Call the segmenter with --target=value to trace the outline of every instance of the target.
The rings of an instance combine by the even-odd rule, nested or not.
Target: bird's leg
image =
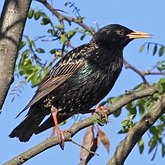
[[[58,137],[59,135],[60,142],[60,146],[63,151],[64,147],[64,140],[65,140],[63,132],[60,130],[59,125],[57,119],[57,113],[58,111],[56,107],[52,106],[51,107],[51,113],[54,123],[54,129],[52,133],[52,137],[54,134],[55,133],[57,133]]]

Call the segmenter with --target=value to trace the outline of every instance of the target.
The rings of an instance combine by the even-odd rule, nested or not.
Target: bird
[[[16,137],[22,142],[25,142],[29,140],[33,134],[38,134],[48,129],[48,128],[55,127],[56,133],[63,138],[61,131],[58,125],[77,113],[78,114],[83,113],[89,110],[97,104],[110,92],[121,72],[123,64],[123,50],[126,45],[131,41],[135,39],[142,38],[148,38],[152,36],[149,33],[134,31],[126,27],[119,24],[109,24],[99,29],[93,36],[89,43],[84,44],[70,51],[55,64],[38,86],[35,94],[31,100],[23,110],[19,113],[17,117],[23,112],[28,109],[27,114],[23,120],[9,135],[11,138]]]

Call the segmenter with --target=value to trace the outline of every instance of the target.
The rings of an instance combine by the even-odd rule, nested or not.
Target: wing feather
[[[28,104],[17,116],[17,117],[24,111],[28,108],[35,104],[36,103],[41,99],[47,95],[63,83],[84,65],[84,62],[81,60],[77,61],[79,62],[73,63],[66,63],[68,64],[59,65],[56,70],[57,70],[56,74],[54,75],[50,75],[45,77],[45,80],[40,83],[37,90],[35,95],[34,95],[32,99]]]

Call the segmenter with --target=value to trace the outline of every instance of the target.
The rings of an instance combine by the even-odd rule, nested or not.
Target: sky
[[[153,66],[158,59],[156,56],[152,58],[152,52],[147,53],[144,51],[143,53],[139,53],[139,47],[145,42],[150,41],[164,44],[165,34],[164,11],[165,1],[161,0],[133,0],[123,0],[125,1],[117,0],[107,0],[97,1],[93,0],[87,1],[76,0],[75,5],[79,7],[81,15],[85,17],[85,24],[94,26],[96,22],[101,27],[113,23],[117,23],[128,27],[134,30],[147,32],[153,34],[153,38],[148,40],[142,40],[142,39],[134,41],[127,46],[124,51],[124,56],[128,61],[128,62],[142,70],[145,70]],[[13,84],[6,99],[0,118],[1,146],[0,155],[0,164],[23,152],[28,149],[41,142],[50,136],[52,129],[49,130],[39,135],[32,137],[29,142],[25,143],[18,142],[18,139],[12,139],[7,136],[15,126],[20,123],[25,114],[21,115],[19,118],[15,119],[16,115],[21,111],[32,97],[36,89],[32,89],[30,84],[26,85],[21,96],[16,98],[14,102],[10,102],[12,97],[10,93],[13,88],[14,84]],[[71,164],[75,165],[79,163],[79,154],[80,148],[74,144],[66,143],[64,151],[61,150],[59,146],[54,147],[33,158],[24,164],[26,165],[43,164],[55,164],[59,163],[63,165]],[[113,154],[119,142],[126,136],[117,134],[121,125],[121,121],[128,115],[123,111],[123,115],[117,119],[110,116],[109,118],[111,122],[103,127],[102,128],[107,134],[110,140],[111,145],[109,155],[105,150],[103,146],[100,146],[97,152],[99,156],[92,159],[89,163],[89,165],[97,164],[101,165],[106,163]],[[136,74],[129,70],[123,68],[122,72],[114,87],[108,96],[110,97],[119,95],[132,88],[137,84],[141,82],[141,80]],[[164,158],[161,158],[161,150],[159,146],[155,160],[150,162],[152,154],[148,155],[148,147],[146,142],[144,152],[141,156],[136,145],[124,163],[127,165],[138,164],[164,165]],[[27,22],[24,34],[26,34],[34,37],[42,33],[41,25],[34,23],[33,25],[29,20]],[[65,10],[64,3],[67,1],[57,0],[53,2],[55,8]],[[73,139],[75,141],[81,143],[83,137],[84,131],[80,131]],[[43,10],[50,14],[42,5],[34,1],[32,5],[33,8],[38,9],[43,8]],[[87,37],[82,43],[78,40],[73,41],[74,46],[78,46],[89,41],[91,37]],[[54,43],[44,43],[41,45],[47,47],[52,47]],[[68,125],[61,128],[70,127],[75,120],[69,120]],[[157,80],[157,77],[148,77],[149,81],[153,82]],[[0,12],[2,8],[3,2],[0,5]],[[146,134],[143,139],[148,140]],[[4,0],[0,1],[4,2]]]

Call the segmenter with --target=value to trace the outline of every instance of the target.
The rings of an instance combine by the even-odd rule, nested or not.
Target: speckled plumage
[[[35,95],[23,111],[30,108],[26,117],[22,123],[15,128],[9,136],[12,137],[18,137],[20,141],[28,141],[33,133],[37,134],[53,126],[52,116],[50,114],[50,109],[53,104],[58,110],[58,122],[60,123],[75,114],[77,114],[90,109],[106,96],[112,88],[121,71],[123,63],[123,59],[122,52],[124,47],[132,40],[127,35],[133,31],[127,28],[116,24],[112,24],[114,25],[109,25],[102,28],[94,35],[92,40],[87,44],[78,47],[68,53],[54,66],[43,80],[39,85]],[[48,115],[50,116],[45,122],[41,124],[42,120]]]

